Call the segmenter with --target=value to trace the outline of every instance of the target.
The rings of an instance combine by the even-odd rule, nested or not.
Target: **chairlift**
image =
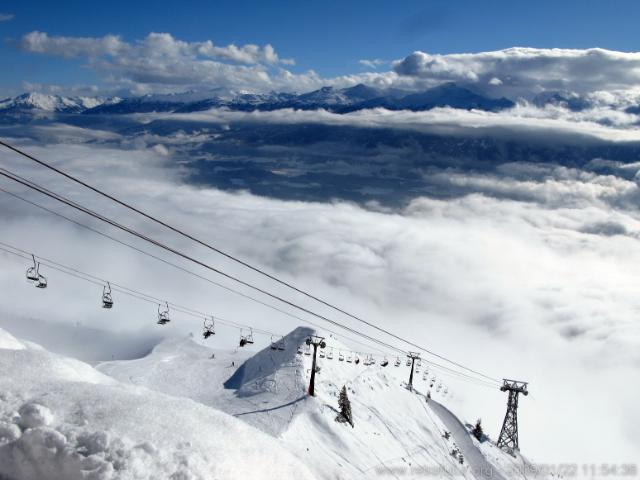
[[[386,367],[389,363],[388,358],[387,360],[386,355],[381,363],[381,366],[384,367]]]
[[[436,392],[440,392],[440,391],[442,387],[441,383],[440,385],[439,383],[436,388]]]
[[[242,328],[240,331],[240,336],[239,347],[243,347],[248,344],[254,344],[252,328],[250,328],[250,332],[249,335],[243,336],[242,333]]]
[[[427,381],[428,379],[428,374],[427,376],[426,371],[424,375],[423,373],[423,378],[422,376],[423,381]]]
[[[308,343],[308,348],[304,352],[305,355],[310,356],[311,354],[311,350],[310,343]]]
[[[352,363],[353,361],[351,354],[350,353],[347,357],[346,361],[348,362],[346,363]]]
[[[108,309],[112,308],[114,303],[113,300],[111,288],[109,283],[108,281],[106,286],[103,286],[102,303],[102,308]]]
[[[301,346],[298,346],[297,350],[297,354],[300,355],[304,354],[303,353],[302,348],[301,350]]]
[[[328,360],[332,360],[333,358],[333,349],[332,347],[326,357]]]
[[[26,277],[29,282],[34,283],[35,287],[43,289],[47,287],[47,279],[43,275],[39,273],[39,269],[40,263],[35,261],[35,257],[32,253],[33,266],[28,268],[26,272]]]
[[[354,362],[357,366],[360,362],[360,359],[358,355],[356,353],[355,357]]]
[[[165,302],[166,306],[166,310],[160,310],[161,306],[159,303],[158,307],[158,319],[157,324],[162,325],[164,325],[170,322],[168,302]]]
[[[281,337],[277,344],[277,350],[280,351],[284,351],[286,346],[286,343],[284,337]]]
[[[276,342],[274,341],[274,337],[272,334],[271,338],[271,342],[270,346],[271,350],[278,350],[278,346]]]
[[[205,317],[203,324],[203,338],[207,340],[210,336],[215,335],[215,328],[214,330],[215,324],[214,317],[212,316],[209,318]]]
[[[422,359],[418,358],[417,363],[417,367],[421,367],[421,360]]]
[[[408,358],[406,362],[406,366],[409,366],[407,367],[411,366],[411,362],[412,363],[410,358]]]
[[[319,354],[320,359],[321,358],[325,358],[325,353],[321,350]]]
[[[397,357],[395,363],[394,362],[395,367],[399,367],[401,365],[401,361],[399,357]]]
[[[344,361],[344,356],[342,352],[339,352],[339,356],[338,360],[340,361]]]

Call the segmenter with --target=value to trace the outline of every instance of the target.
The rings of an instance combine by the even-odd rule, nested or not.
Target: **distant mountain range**
[[[0,101],[0,113],[23,113],[38,112],[100,114],[123,114],[157,112],[188,113],[223,107],[235,111],[270,111],[288,108],[303,110],[323,109],[336,113],[346,113],[365,109],[380,108],[395,110],[423,111],[438,107],[449,107],[463,109],[478,109],[488,111],[497,111],[513,107],[515,102],[505,98],[489,98],[452,83],[448,83],[417,93],[411,93],[394,89],[379,89],[361,84],[347,88],[324,87],[308,93],[298,94],[274,92],[267,94],[231,94],[217,90],[205,92],[190,92],[175,94],[154,94],[127,98],[67,97],[37,93],[29,93]]]

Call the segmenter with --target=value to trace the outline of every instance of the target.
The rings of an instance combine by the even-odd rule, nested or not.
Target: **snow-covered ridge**
[[[339,350],[349,350],[335,338],[327,339],[334,353],[333,360],[318,358],[320,369],[316,377],[316,398],[306,395],[311,366],[311,355],[297,353],[299,345],[306,353],[305,338],[311,331],[306,328],[298,328],[285,337],[285,349],[281,351],[267,347],[253,355],[242,348],[232,351],[212,350],[189,339],[164,341],[146,357],[137,360],[104,363],[98,366],[99,370],[117,379],[175,396],[184,397],[226,412],[275,437],[293,454],[304,461],[318,478],[332,479],[381,478],[424,478],[427,472],[435,478],[513,478],[516,470],[527,463],[522,456],[512,457],[499,450],[490,440],[479,442],[469,434],[469,429],[453,413],[455,405],[450,396],[433,389],[431,400],[427,401],[428,382],[421,381],[422,373],[416,376],[416,390],[410,393],[405,387],[406,368],[370,366],[339,360]],[[344,384],[352,404],[354,427],[336,421],[338,393]]]

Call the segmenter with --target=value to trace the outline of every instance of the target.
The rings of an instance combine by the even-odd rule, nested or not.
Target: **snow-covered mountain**
[[[164,94],[152,94],[136,97],[107,99],[82,97],[73,98],[35,93],[26,94],[0,102],[0,112],[8,113],[18,111],[36,111],[70,113],[83,113],[92,115],[107,114],[124,114],[158,112],[177,112],[182,113],[200,111],[222,107],[236,111],[269,111],[288,108],[302,110],[312,110],[323,109],[338,113],[345,113],[370,108],[384,108],[392,110],[406,110],[421,111],[444,106],[463,109],[478,109],[492,111],[510,108],[515,104],[506,98],[492,99],[450,83],[417,93],[410,93],[394,89],[380,89],[360,84],[352,87],[340,89],[328,86],[314,91],[300,94],[274,92],[267,94],[238,93],[217,89],[205,91]]]
[[[12,113],[24,111],[36,111],[66,113],[79,113],[89,109],[95,108],[101,105],[117,103],[120,99],[116,98],[84,97],[70,97],[32,92],[23,94],[13,98],[8,98],[0,101],[0,113]]]

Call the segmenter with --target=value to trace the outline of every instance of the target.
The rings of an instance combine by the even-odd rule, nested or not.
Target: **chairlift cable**
[[[333,320],[323,315],[314,312],[293,302],[227,273],[192,257],[174,248],[121,224],[75,202],[51,191],[17,175],[1,167],[0,174],[12,180],[91,216],[150,243],[234,281],[313,316],[377,343],[388,347],[392,346],[372,337]],[[449,359],[388,331],[356,317],[354,318],[388,335],[458,367],[495,382],[499,384],[498,380]],[[396,347],[391,347],[395,350],[402,351]],[[7,145],[0,141],[1,145]]]

